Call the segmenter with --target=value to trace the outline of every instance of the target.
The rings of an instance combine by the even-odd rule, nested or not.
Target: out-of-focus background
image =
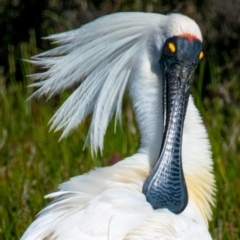
[[[83,173],[96,166],[106,166],[136,151],[139,139],[137,128],[129,99],[125,95],[123,122],[122,131],[119,125],[114,135],[114,123],[111,123],[105,139],[105,149],[102,156],[92,158],[89,149],[82,150],[90,119],[86,120],[78,130],[74,132],[67,138],[58,142],[61,133],[50,133],[47,124],[53,114],[70,93],[66,92],[48,102],[44,99],[35,99],[29,102],[25,101],[33,90],[26,87],[31,81],[25,76],[32,73],[36,70],[28,63],[21,60],[53,47],[49,42],[42,40],[44,36],[76,28],[100,16],[120,11],[135,11],[154,12],[166,14],[170,12],[180,12],[196,20],[202,31],[204,38],[205,59],[198,68],[192,93],[206,125],[212,146],[215,172],[217,183],[216,205],[210,227],[211,233],[214,239],[240,239],[240,106],[240,4],[238,0],[223,1],[219,0],[179,0],[72,0],[0,0],[0,239],[18,239],[42,207],[49,202],[42,197],[57,189],[58,184],[67,180],[71,177]]]

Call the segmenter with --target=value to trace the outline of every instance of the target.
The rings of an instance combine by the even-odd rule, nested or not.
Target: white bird
[[[65,239],[101,240],[138,239],[211,239],[208,229],[208,222],[211,218],[214,201],[215,184],[209,140],[201,118],[189,93],[195,67],[203,56],[202,47],[202,36],[198,25],[191,19],[180,14],[163,15],[150,13],[118,13],[102,17],[75,30],[47,37],[61,46],[36,56],[30,62],[47,70],[33,75],[33,79],[39,81],[32,85],[40,88],[32,95],[36,98],[46,94],[50,97],[72,86],[76,89],[51,119],[52,128],[64,130],[62,137],[78,126],[87,115],[93,113],[89,133],[87,138],[94,153],[103,150],[103,140],[108,124],[115,112],[117,120],[121,118],[122,97],[127,88],[130,93],[141,136],[140,146],[137,153],[109,167],[97,168],[88,173],[73,178],[62,184],[57,192],[46,196],[55,199],[42,210],[23,236],[22,240]]]

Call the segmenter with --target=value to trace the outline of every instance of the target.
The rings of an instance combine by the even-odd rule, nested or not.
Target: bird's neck
[[[140,72],[137,81],[133,81],[130,85],[130,93],[133,101],[133,105],[140,132],[141,137],[140,142],[139,152],[147,154],[149,157],[149,165],[154,166],[158,158],[161,146],[163,131],[162,96],[162,86],[161,79],[155,74],[150,71],[148,73],[146,67],[145,69],[146,72]]]

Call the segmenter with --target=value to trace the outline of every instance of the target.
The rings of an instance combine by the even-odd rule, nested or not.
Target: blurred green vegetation
[[[174,12],[181,12],[195,19],[200,24],[205,40],[205,59],[198,69],[195,83],[192,91],[197,105],[202,115],[209,134],[212,146],[217,187],[216,206],[210,228],[211,233],[214,239],[240,239],[240,220],[239,216],[240,208],[240,154],[240,89],[239,85],[240,69],[238,69],[240,48],[239,40],[240,22],[239,18],[240,6],[236,1],[228,1],[223,4],[221,0],[197,1],[116,0],[68,1],[53,0],[49,1],[8,1],[0,0],[0,28],[1,36],[0,43],[2,47],[0,51],[0,187],[0,239],[18,239],[35,216],[47,202],[42,196],[55,190],[59,183],[67,180],[71,177],[83,173],[96,166],[103,166],[108,165],[110,157],[118,151],[122,159],[136,151],[139,141],[139,137],[130,102],[125,95],[124,113],[122,131],[119,125],[114,135],[114,121],[110,124],[105,140],[105,149],[102,157],[92,158],[88,148],[82,151],[90,119],[88,119],[68,138],[58,142],[61,133],[49,133],[49,128],[47,124],[53,114],[70,93],[67,92],[52,100],[45,103],[45,99],[26,101],[32,90],[26,87],[29,83],[29,79],[25,76],[36,71],[33,67],[19,59],[27,59],[39,52],[47,49],[51,46],[46,41],[42,41],[40,37],[74,28],[101,15],[122,10],[128,10],[151,11],[163,13]]]

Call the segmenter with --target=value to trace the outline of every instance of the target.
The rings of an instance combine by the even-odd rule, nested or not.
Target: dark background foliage
[[[239,38],[240,26],[240,6],[239,1],[235,0],[226,1],[218,0],[200,0],[190,1],[182,0],[178,1],[164,0],[90,0],[71,0],[67,1],[59,0],[11,0],[0,0],[0,31],[1,35],[0,42],[0,65],[4,67],[4,72],[8,80],[11,74],[16,75],[18,80],[22,79],[19,62],[16,62],[16,71],[9,71],[9,64],[8,57],[9,51],[13,51],[16,58],[20,58],[18,47],[21,42],[29,42],[30,34],[34,31],[37,42],[37,47],[44,50],[49,47],[47,43],[41,40],[41,37],[46,36],[51,33],[65,31],[77,27],[102,15],[120,11],[148,11],[162,13],[166,14],[170,12],[179,12],[189,16],[197,21],[203,33],[204,38],[205,50],[207,57],[211,56],[214,60],[218,62],[220,69],[223,73],[231,68],[236,68],[240,61],[240,42]],[[226,61],[226,57],[232,60],[230,66]],[[14,50],[10,47],[14,45]],[[209,79],[206,75],[205,79]]]

